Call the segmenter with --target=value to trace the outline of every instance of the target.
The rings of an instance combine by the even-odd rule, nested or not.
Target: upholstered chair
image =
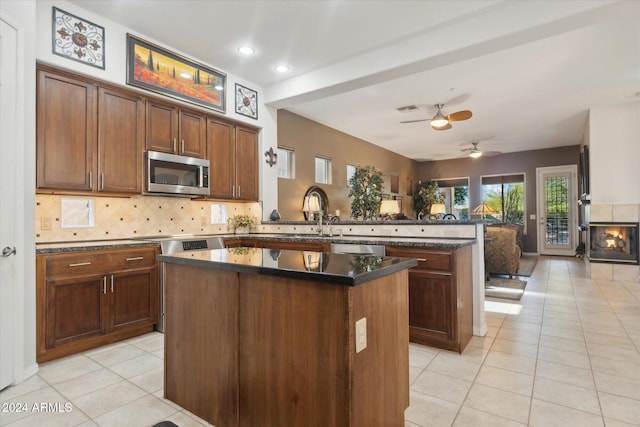
[[[516,240],[517,235],[517,231],[508,228],[488,226],[485,243],[485,267],[488,274],[500,274],[507,275],[511,278],[518,272],[521,252]]]

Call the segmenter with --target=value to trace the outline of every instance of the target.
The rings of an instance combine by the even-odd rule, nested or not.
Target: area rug
[[[519,268],[517,274],[518,276],[531,277],[535,268],[537,264],[538,258],[537,256],[524,256],[520,258],[520,263]]]
[[[492,277],[489,281],[485,282],[485,297],[489,297],[516,300],[520,300],[524,292],[527,282],[519,279],[512,279],[496,277]]]

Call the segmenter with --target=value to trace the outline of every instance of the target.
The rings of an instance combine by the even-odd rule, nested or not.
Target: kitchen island
[[[160,256],[165,272],[165,397],[213,424],[221,426],[404,426],[404,410],[409,406],[408,325],[408,268],[417,265],[414,259],[240,247]]]

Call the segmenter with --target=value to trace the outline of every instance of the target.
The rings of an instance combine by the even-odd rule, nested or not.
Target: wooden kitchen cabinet
[[[37,171],[36,184],[38,192],[80,192],[125,194],[142,192],[142,150],[144,138],[144,100],[137,94],[123,90],[117,90],[56,70],[38,65],[37,107]]]
[[[95,86],[88,82],[38,69],[37,77],[37,179],[36,184],[38,189],[85,191],[93,191],[93,174],[95,170],[96,128]]]
[[[399,247],[391,246],[386,248],[386,255],[391,256],[416,258],[419,264],[409,270],[409,321],[410,341],[417,343],[453,351],[462,352],[473,335],[473,290],[471,247],[467,245],[457,249],[437,249],[413,247]]]
[[[36,259],[36,281],[37,361],[42,362],[134,336],[151,331],[159,316],[158,301],[158,273],[156,259],[157,247],[84,251],[70,253],[38,255]]]
[[[257,131],[241,127],[210,118],[207,121],[207,151],[210,162],[210,198],[219,199],[230,199],[252,201],[258,200],[258,150]]]
[[[146,107],[146,149],[191,157],[206,158],[206,119],[204,114],[180,108],[175,105],[154,100],[147,100]]]

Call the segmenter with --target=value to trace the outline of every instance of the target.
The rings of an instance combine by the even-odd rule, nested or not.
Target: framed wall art
[[[127,33],[127,84],[156,92],[221,112],[225,114],[226,108],[225,98],[226,90],[226,74],[177,54]]]
[[[105,52],[104,48],[105,38],[105,29],[102,27],[89,21],[57,8],[53,6],[52,11],[52,53],[79,62],[105,70]]]
[[[258,96],[257,92],[253,90],[236,83],[235,86],[235,93],[236,113],[258,120],[258,110],[257,108]]]

